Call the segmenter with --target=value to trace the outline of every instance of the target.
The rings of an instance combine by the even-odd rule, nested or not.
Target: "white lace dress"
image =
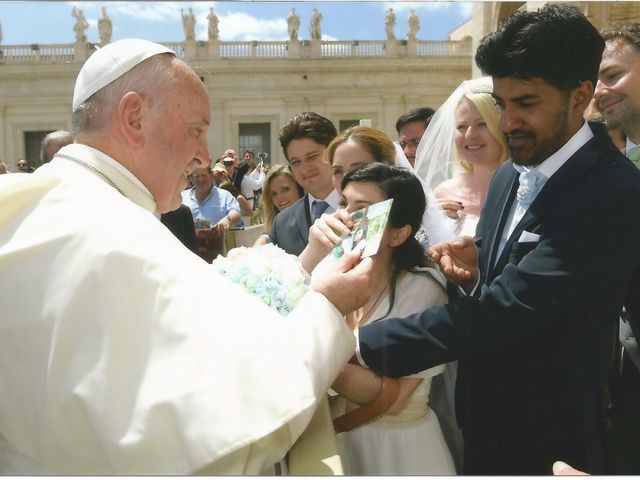
[[[456,473],[451,455],[443,437],[437,417],[427,406],[432,377],[444,372],[444,366],[440,365],[411,376],[424,379],[409,399],[407,406],[397,415],[384,415],[373,421],[349,432],[339,433],[337,437],[346,475],[455,475]],[[392,317],[404,317],[424,310],[434,305],[446,303],[446,294],[440,282],[433,277],[441,279],[440,274],[432,269],[421,269],[425,274],[407,273],[399,280],[394,305],[390,313],[383,319],[377,321],[386,321]],[[357,406],[339,397],[332,407],[334,418]],[[388,295],[379,305],[370,317],[371,321],[379,318],[387,312],[389,305]]]

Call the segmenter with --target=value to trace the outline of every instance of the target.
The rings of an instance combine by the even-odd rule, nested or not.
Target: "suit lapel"
[[[500,213],[491,217],[495,220],[489,224],[487,230],[490,234],[489,255],[486,256],[487,262],[485,265],[485,271],[488,275],[492,271],[500,241],[505,224],[518,187],[518,175],[516,170],[512,166],[510,162],[509,165],[504,167],[509,169],[500,183],[495,186],[500,190],[491,210],[498,212]]]
[[[305,244],[308,243],[308,239],[309,229],[311,225],[311,221],[309,203],[309,199],[308,195],[305,195],[302,204],[302,208],[297,212],[296,219],[296,226]]]
[[[600,131],[594,131],[595,136],[584,145],[558,169],[546,183],[515,228],[507,241],[503,250],[495,265],[497,271],[501,272],[509,257],[509,253],[513,244],[520,236],[524,230],[534,233],[541,217],[550,209],[563,204],[572,193],[573,188],[582,177],[593,165],[602,152],[603,140],[599,135]],[[510,198],[509,207],[503,210],[501,224],[503,228],[514,198]],[[518,184],[516,175],[516,190]]]

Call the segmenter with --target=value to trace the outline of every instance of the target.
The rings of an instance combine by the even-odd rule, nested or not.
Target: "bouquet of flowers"
[[[276,309],[280,314],[285,315],[291,312],[303,295],[307,292],[310,281],[310,277],[303,268],[297,257],[289,254],[275,245],[269,244],[250,248],[244,247],[234,248],[228,252],[227,257],[219,256],[211,263],[218,272],[260,299],[265,304]]]

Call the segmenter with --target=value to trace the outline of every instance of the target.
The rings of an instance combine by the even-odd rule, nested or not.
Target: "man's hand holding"
[[[469,294],[479,279],[478,258],[478,250],[472,237],[468,236],[462,236],[451,242],[442,242],[431,247],[428,252],[430,256],[439,266],[448,281],[463,288]]]
[[[361,250],[354,250],[344,255],[330,267],[313,277],[311,289],[324,295],[344,316],[364,305],[369,299],[371,295],[371,284],[370,279],[373,263],[371,258],[360,259]]]

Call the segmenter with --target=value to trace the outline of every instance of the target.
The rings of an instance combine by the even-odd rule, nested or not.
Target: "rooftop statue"
[[[407,39],[414,40],[416,39],[416,35],[420,28],[420,22],[415,10],[412,9],[409,15],[408,19],[409,29],[407,35]]]
[[[76,7],[73,7],[72,12],[72,17],[76,18],[76,22],[74,26],[74,30],[76,37],[76,42],[86,42],[87,40],[85,32],[89,25],[81,9],[76,9]]]
[[[296,14],[295,7],[292,7],[290,13],[287,18],[289,38],[292,41],[298,41],[298,34],[300,26],[300,17]]]
[[[213,8],[209,8],[209,13],[207,17],[208,21],[208,36],[209,40],[217,40],[219,35],[219,27],[218,29],[219,19],[215,14]]]
[[[184,31],[186,40],[195,40],[195,28],[196,20],[192,8],[188,8],[188,13],[184,13],[183,9],[181,9],[182,18],[183,26]]]
[[[393,8],[389,8],[385,15],[385,28],[387,39],[391,40],[395,40],[394,28],[396,21],[396,16],[393,10]]]
[[[312,41],[314,39],[321,40],[321,21],[323,18],[323,14],[314,8],[312,14],[310,27],[311,37]]]
[[[106,11],[106,7],[102,7],[102,16],[98,20],[98,25],[99,33],[101,44],[106,44],[111,41],[112,33],[112,24],[111,20]]]

